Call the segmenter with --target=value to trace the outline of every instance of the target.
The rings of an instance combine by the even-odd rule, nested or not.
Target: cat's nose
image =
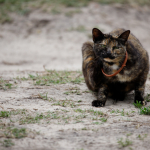
[[[107,55],[110,56],[111,56],[111,51],[107,51]]]

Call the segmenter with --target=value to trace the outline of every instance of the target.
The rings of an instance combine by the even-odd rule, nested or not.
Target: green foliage
[[[149,102],[150,102],[150,94],[147,94],[147,96],[145,98],[146,101]]]
[[[118,140],[118,145],[119,143],[120,148],[130,146],[128,145],[132,145],[132,141],[130,141],[130,140],[126,138],[126,140],[123,140],[122,138]]]
[[[9,138],[11,137],[12,138],[17,138],[17,139],[26,137],[27,135],[26,128],[22,128],[20,129],[16,128],[8,127],[6,131],[5,132],[5,136]]]
[[[0,0],[0,23],[2,23],[11,22],[12,20],[9,15],[10,12],[14,12],[19,14],[22,15],[26,15],[30,13],[33,9],[43,8],[43,12],[45,9],[45,11],[49,8],[51,8],[51,13],[53,14],[57,14],[61,12],[59,11],[61,6],[66,7],[81,7],[86,6],[91,2],[97,2],[103,4],[111,4],[115,3],[128,4],[145,5],[150,5],[150,1],[148,0],[111,0],[31,0]],[[75,12],[70,12],[72,13],[66,14],[69,16],[70,14],[70,16]],[[83,30],[82,28],[81,30]]]
[[[142,116],[142,114],[146,115],[150,115],[150,106],[148,107],[146,107],[140,108],[140,113]]]
[[[147,134],[141,135],[140,134],[137,136],[138,139],[143,140],[145,140],[143,139],[147,137]]]
[[[1,89],[5,90],[14,88],[14,85],[12,83],[11,84],[9,80],[3,80],[1,77],[0,80],[0,89]]]
[[[107,122],[107,118],[101,118],[99,119],[103,122]]]
[[[2,146],[6,147],[10,147],[14,145],[14,144],[11,139],[5,139],[2,143],[1,141],[2,145]]]
[[[10,116],[10,112],[8,111],[0,111],[0,117],[5,118],[9,117]]]
[[[29,78],[27,78],[33,80],[35,86],[36,85],[40,85],[42,86],[47,85],[45,86],[50,86],[50,84],[62,84],[71,83],[78,84],[84,81],[83,77],[81,72],[77,71],[58,71],[46,70],[49,72],[45,75],[37,75],[39,74],[33,75],[29,74]]]
[[[139,108],[143,107],[143,106],[140,101],[138,102],[137,100],[136,103],[133,103],[136,108]]]

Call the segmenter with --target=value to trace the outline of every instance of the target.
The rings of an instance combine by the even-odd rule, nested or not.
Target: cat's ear
[[[104,38],[104,34],[98,29],[97,28],[93,28],[92,33],[93,37],[93,41],[96,42],[102,40]]]
[[[124,41],[124,43],[127,41],[130,33],[130,30],[127,30],[121,34],[118,38],[125,40]]]

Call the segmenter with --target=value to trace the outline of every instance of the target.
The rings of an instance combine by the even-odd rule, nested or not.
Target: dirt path
[[[91,39],[91,28],[96,27],[107,33],[115,28],[123,28],[130,29],[134,35],[136,35],[150,54],[149,40],[150,42],[150,12],[149,8],[137,8],[123,7],[119,5],[111,6],[104,6],[93,3],[87,7],[79,9],[71,8],[64,10],[62,14],[54,15],[44,13],[39,10],[34,11],[27,17],[12,15],[15,21],[11,24],[0,25],[0,76],[3,80],[1,80],[0,95],[0,111],[5,112],[0,114],[0,145],[0,149],[22,150],[29,149],[40,149],[38,150],[55,149],[68,150],[72,149],[76,150],[97,149],[117,149],[121,148],[128,149],[149,149],[150,131],[150,120],[148,115],[140,115],[139,109],[133,105],[133,98],[134,94],[132,93],[127,96],[125,101],[120,101],[116,103],[109,98],[104,108],[92,108],[91,103],[95,98],[85,85],[80,71],[82,62],[81,53],[81,47],[83,42]],[[59,72],[45,71],[43,66],[49,70],[68,70],[62,74]],[[146,85],[145,97],[150,91],[149,78]],[[56,78],[49,79],[54,73]],[[6,147],[9,143],[11,147]],[[76,72],[67,72],[71,70]]]

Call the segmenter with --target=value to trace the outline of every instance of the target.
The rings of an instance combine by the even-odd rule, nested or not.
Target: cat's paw
[[[147,101],[145,100],[143,101],[142,102],[143,107],[144,106],[147,105]]]
[[[92,106],[97,107],[104,107],[105,105],[105,101],[103,102],[104,101],[94,100],[92,102]]]

